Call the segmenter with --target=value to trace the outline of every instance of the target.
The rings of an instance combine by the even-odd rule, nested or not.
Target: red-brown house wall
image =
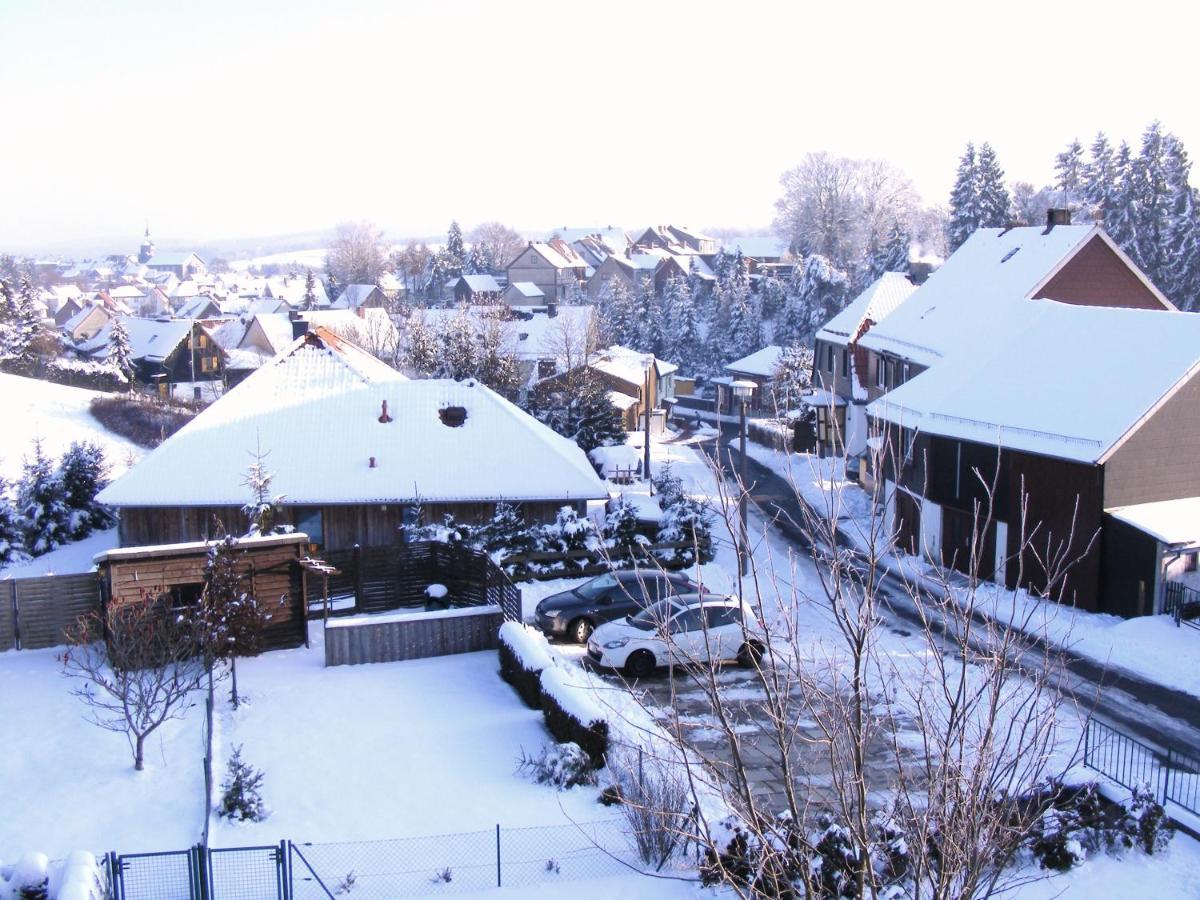
[[[1153,293],[1099,236],[1092,238],[1035,296],[1075,305],[1151,309],[1164,309],[1163,305]]]

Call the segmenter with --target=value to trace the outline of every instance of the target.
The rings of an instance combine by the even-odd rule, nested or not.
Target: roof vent
[[[376,457],[370,456],[368,460],[368,467],[374,469],[372,468],[376,468]]]
[[[449,406],[439,409],[439,418],[442,423],[448,427],[456,428],[460,427],[464,424],[467,417],[467,410],[461,406]]]
[[[1000,261],[1002,263],[1006,262],[1010,259],[1019,251],[1020,247],[1015,247],[1007,252]]]
[[[377,420],[382,424],[386,424],[393,421],[393,417],[390,416],[388,412],[388,405],[386,399],[381,402],[381,413]]]

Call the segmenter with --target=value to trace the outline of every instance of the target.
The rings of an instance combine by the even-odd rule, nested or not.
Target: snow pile
[[[27,897],[43,897],[47,900],[101,900],[104,896],[103,880],[97,859],[92,853],[77,851],[70,854],[65,860],[50,862],[44,853],[32,852],[26,853],[12,866],[0,865],[0,900],[22,900]]]

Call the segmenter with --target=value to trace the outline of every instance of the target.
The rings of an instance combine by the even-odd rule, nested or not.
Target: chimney
[[[386,424],[392,422],[393,418],[389,415],[387,402],[386,399],[381,402],[381,413],[377,420],[381,423]]]
[[[1046,223],[1046,228],[1044,233],[1048,233],[1057,225],[1071,225],[1071,213],[1069,209],[1057,208],[1050,208],[1047,210]]]
[[[299,317],[299,315],[293,312],[294,317],[291,321],[292,327],[292,334],[293,340],[303,336],[308,333],[309,327],[309,323]]]
[[[546,310],[548,318],[553,318],[557,316],[558,312],[558,303],[553,301],[548,301]]]
[[[368,466],[372,469],[376,467],[376,459],[374,456],[370,456],[368,462]]]

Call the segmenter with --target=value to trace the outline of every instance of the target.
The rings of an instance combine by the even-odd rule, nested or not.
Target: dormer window
[[[439,418],[442,423],[448,427],[456,428],[460,427],[464,424],[467,417],[467,411],[465,407],[457,406],[442,407],[439,411]]]

